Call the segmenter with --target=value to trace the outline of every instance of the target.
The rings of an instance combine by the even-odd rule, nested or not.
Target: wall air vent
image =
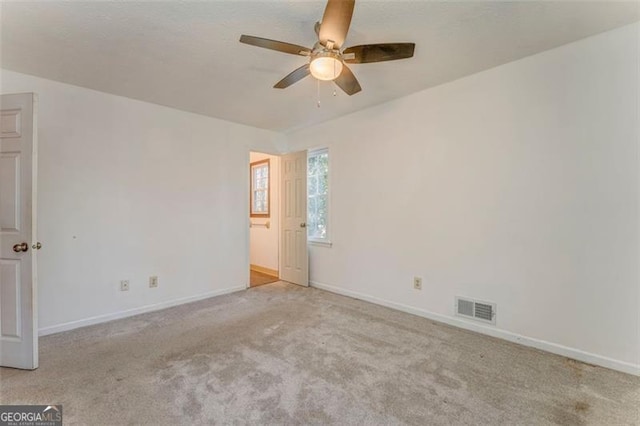
[[[455,312],[457,316],[459,316],[475,320],[491,324],[495,324],[496,320],[496,304],[484,302],[466,298],[456,297],[455,300]]]

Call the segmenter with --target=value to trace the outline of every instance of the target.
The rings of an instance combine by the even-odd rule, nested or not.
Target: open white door
[[[280,279],[303,286],[309,286],[307,236],[306,224],[307,218],[307,151],[303,151],[282,156],[280,161],[281,173],[281,234]]]
[[[36,252],[40,246],[36,239],[36,157],[35,94],[30,94],[0,95],[0,366],[27,369],[34,369],[38,367],[38,352],[36,278]]]

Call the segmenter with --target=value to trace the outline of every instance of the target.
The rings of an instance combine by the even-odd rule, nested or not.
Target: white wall
[[[289,135],[290,151],[331,143],[331,247],[311,247],[311,278],[316,284],[454,322],[452,315],[454,294],[484,299],[498,303],[497,336],[526,336],[527,342],[542,341],[566,349],[576,357],[634,372],[640,363],[639,217],[638,142],[639,137],[638,24],[599,35]],[[3,70],[0,75],[1,93],[33,91],[40,96],[39,239],[45,244],[39,255],[39,325],[48,332],[116,316],[126,312],[243,287],[248,283],[248,150],[275,152],[287,142],[281,135]],[[411,289],[414,274],[425,278],[421,293]],[[120,279],[132,281],[129,293],[117,291]],[[148,276],[159,275],[159,289],[148,289]]]
[[[34,92],[39,95],[39,240],[44,244],[39,256],[39,321],[41,330],[49,332],[119,315],[124,311],[156,304],[163,304],[245,287],[248,280],[248,161],[250,148],[271,151],[280,137],[274,133],[12,72],[1,71],[0,88],[1,93]],[[123,279],[130,279],[130,292],[120,292],[118,282]],[[150,275],[159,276],[159,288],[147,288]],[[81,319],[80,323],[61,325]]]
[[[497,302],[497,331],[482,331],[519,341],[522,335],[543,347],[628,371],[638,371],[640,346],[638,142],[639,138],[638,28],[635,24],[533,56],[289,135],[293,150],[329,144],[331,168],[331,248],[311,247],[311,279],[316,285],[446,320],[453,317],[455,294]],[[412,289],[412,276],[424,277],[423,291]]]
[[[277,271],[279,268],[278,260],[279,212],[279,180],[280,173],[279,162],[280,158],[277,156],[255,152],[250,152],[250,162],[260,161],[266,159],[270,160],[270,218],[251,218],[251,221],[258,224],[270,223],[270,228],[259,226],[255,226],[250,229],[250,264]]]

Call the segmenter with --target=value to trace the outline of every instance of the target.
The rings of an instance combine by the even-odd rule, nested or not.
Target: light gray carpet
[[[41,367],[34,372],[0,369],[0,403],[63,403],[66,424],[336,424],[344,425],[405,424],[640,424],[640,378],[589,365],[442,325],[422,318],[318,290],[276,283],[179,307],[41,338]]]

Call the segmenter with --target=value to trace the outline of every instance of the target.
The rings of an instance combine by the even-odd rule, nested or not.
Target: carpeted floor
[[[0,404],[32,403],[43,404],[62,403],[66,424],[337,424],[341,425],[440,424],[590,424],[640,424],[640,378],[581,363],[440,324],[421,318],[315,289],[308,289],[280,282],[175,308],[41,338],[41,367],[34,372],[0,369]]]

